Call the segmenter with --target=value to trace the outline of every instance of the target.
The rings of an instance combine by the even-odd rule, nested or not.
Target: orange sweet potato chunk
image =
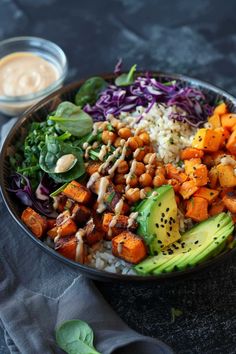
[[[33,210],[32,208],[28,207],[22,212],[21,219],[37,238],[41,238],[46,230],[47,228],[47,223],[46,218],[45,218]]]
[[[180,188],[179,192],[183,198],[184,199],[189,199],[191,195],[192,195],[198,190],[198,186],[196,184],[194,180],[190,180],[183,183]]]
[[[188,217],[197,222],[200,222],[207,219],[208,217],[208,203],[206,199],[199,197],[192,197],[187,203],[187,208],[186,217]]]
[[[75,201],[82,204],[86,204],[90,201],[91,197],[91,192],[84,186],[76,181],[73,181],[69,183],[63,191],[63,194]]]
[[[142,260],[147,257],[147,250],[144,242],[141,238],[134,234],[128,231],[125,231],[120,234],[116,236],[112,239],[112,251],[114,255],[123,259],[128,262],[135,264],[139,263]]]

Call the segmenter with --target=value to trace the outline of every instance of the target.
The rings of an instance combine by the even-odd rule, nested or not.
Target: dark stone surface
[[[234,73],[236,72],[236,36],[235,17],[236,3],[232,0],[225,1],[161,0],[99,0],[74,1],[38,0],[1,0],[0,5],[0,39],[22,35],[42,36],[58,43],[65,51],[68,57],[70,69],[67,82],[102,72],[112,71],[118,58],[123,56],[126,70],[132,63],[137,63],[139,67],[188,74],[220,86],[235,95],[236,89]],[[118,313],[131,327],[145,334],[160,338],[173,347],[176,352],[182,354],[197,353],[201,354],[222,353],[236,353],[236,261],[235,257],[209,271],[205,271],[185,280],[172,281],[158,285],[138,286],[127,284],[97,284],[100,290]],[[178,308],[184,313],[171,322],[171,308]],[[0,339],[0,353],[7,353],[2,333]],[[7,119],[0,116],[1,124]]]

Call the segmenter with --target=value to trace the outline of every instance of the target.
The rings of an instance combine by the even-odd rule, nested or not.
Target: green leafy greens
[[[126,86],[131,85],[134,81],[134,75],[136,70],[137,64],[133,65],[127,74],[125,73],[122,74],[115,79],[115,84],[118,86]]]
[[[74,147],[68,143],[61,142],[57,137],[50,136],[46,136],[46,143],[42,149],[39,159],[39,164],[41,169],[46,172],[57,182],[61,183],[65,182],[69,182],[74,179],[78,178],[85,173],[85,169],[83,159],[83,154],[80,148]],[[70,169],[63,173],[54,173],[55,167],[57,162],[60,157],[67,154],[73,154],[77,160],[74,166]]]
[[[56,340],[59,347],[69,354],[101,354],[94,348],[93,343],[94,337],[93,332],[90,326],[86,322],[79,320],[70,320],[62,323],[56,330]]]
[[[107,88],[108,84],[103,78],[99,77],[93,77],[89,79],[85,81],[85,82],[81,87],[75,97],[75,104],[78,106],[83,107],[87,104],[93,105],[97,100],[100,93],[101,92]]]
[[[56,110],[55,115],[49,117],[49,119],[57,123],[58,127],[63,131],[71,134],[77,137],[82,137],[86,135],[92,131],[93,125],[93,121],[91,116],[83,111],[81,108],[70,102],[64,101],[58,105]]]

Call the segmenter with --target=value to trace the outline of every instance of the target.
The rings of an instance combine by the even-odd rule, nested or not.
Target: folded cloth
[[[133,353],[138,354],[160,353],[165,354],[173,353],[171,349],[161,341],[141,335],[129,328],[117,315],[107,303],[91,281],[84,277],[75,269],[71,268],[46,254],[32,242],[12,219],[0,197],[0,222],[1,238],[0,261],[0,324],[4,330],[7,345],[11,353],[33,354],[40,353],[46,354],[63,352],[57,347],[55,340],[55,329],[62,321],[76,318],[86,321],[92,328],[94,332],[96,349],[103,354],[129,354]],[[13,124],[9,121],[8,128]],[[6,126],[4,134],[6,134]]]

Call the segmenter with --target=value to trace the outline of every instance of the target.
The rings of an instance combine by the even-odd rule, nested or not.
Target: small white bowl
[[[0,112],[1,112],[9,116],[16,116],[20,114],[40,100],[48,95],[62,86],[64,80],[67,74],[68,65],[67,64],[67,59],[65,54],[61,48],[53,42],[40,38],[26,36],[28,37],[16,37],[5,40],[0,42],[0,59],[10,54],[17,52],[29,52],[37,55],[41,57],[51,63],[57,69],[59,76],[54,82],[44,89],[34,93],[20,96],[0,96]]]

